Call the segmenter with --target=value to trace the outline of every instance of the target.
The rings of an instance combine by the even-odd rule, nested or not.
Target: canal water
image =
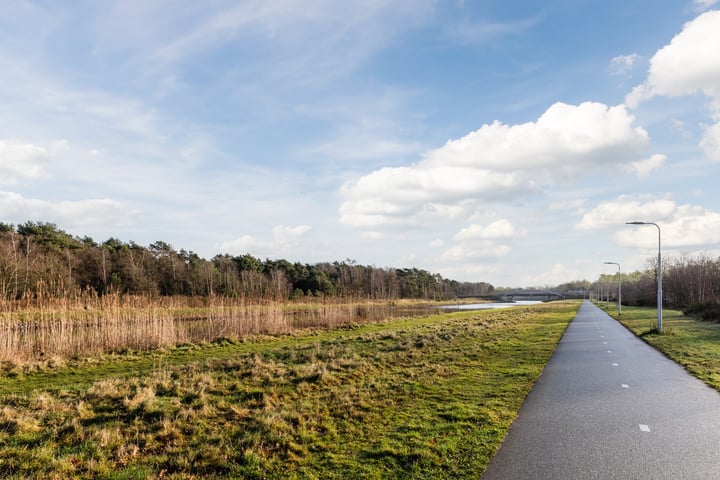
[[[491,303],[469,304],[460,304],[443,306],[442,308],[448,310],[482,310],[504,308],[539,304],[542,301],[518,301],[514,302],[501,302]]]

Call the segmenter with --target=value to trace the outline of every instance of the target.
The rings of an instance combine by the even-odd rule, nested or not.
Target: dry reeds
[[[26,362],[54,358],[86,357],[111,352],[146,350],[186,343],[211,341],[222,338],[237,339],[264,334],[274,335],[290,333],[302,329],[327,329],[385,319],[393,315],[395,308],[385,303],[342,304],[336,303],[276,303],[261,305],[249,305],[242,299],[218,297],[159,297],[155,298],[114,294],[99,296],[85,291],[78,295],[61,299],[37,298],[31,303],[25,299],[14,302],[4,301],[0,313],[0,361]]]

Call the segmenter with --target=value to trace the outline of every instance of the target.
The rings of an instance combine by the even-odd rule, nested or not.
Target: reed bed
[[[76,298],[56,299],[40,299],[31,304],[3,302],[0,312],[0,361],[24,362],[55,358],[77,358],[112,352],[133,351],[144,351],[186,343],[208,342],[224,338],[240,339],[258,335],[272,335],[287,334],[306,329],[331,329],[349,325],[378,321],[394,316],[399,310],[391,303],[284,303],[248,304],[241,299],[221,298],[154,298],[114,295],[101,296],[82,295]]]

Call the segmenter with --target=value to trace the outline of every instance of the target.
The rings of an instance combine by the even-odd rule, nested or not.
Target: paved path
[[[490,463],[481,480],[502,480],[648,479],[720,479],[720,394],[688,374],[685,370],[637,338],[603,311],[586,301],[569,327],[544,371],[525,401],[502,446]]]

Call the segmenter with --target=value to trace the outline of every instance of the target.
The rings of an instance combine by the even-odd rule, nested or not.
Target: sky
[[[483,281],[506,287],[554,285],[616,272],[615,261],[623,272],[644,269],[658,250],[657,228],[625,225],[629,220],[658,223],[664,255],[720,255],[720,0],[473,0],[210,0],[202,2],[179,0],[6,0],[0,3],[0,223],[51,222],[71,234],[103,241],[111,237],[147,245],[159,240],[209,259],[223,253],[311,263],[348,260],[384,268],[418,267],[460,281]]]

